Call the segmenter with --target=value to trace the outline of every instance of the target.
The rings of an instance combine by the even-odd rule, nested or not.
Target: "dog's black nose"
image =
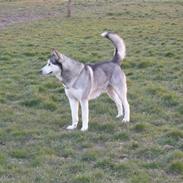
[[[40,69],[39,74],[42,74],[42,70],[41,71]]]

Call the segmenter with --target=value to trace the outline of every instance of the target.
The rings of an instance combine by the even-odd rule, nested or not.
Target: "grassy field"
[[[0,0],[0,182],[5,183],[179,183],[183,182],[183,52],[183,2],[179,0],[134,1],[126,0],[75,1],[73,8],[73,18],[66,18],[66,3],[58,0],[51,1],[17,0]],[[86,63],[109,59],[112,57],[113,51],[111,43],[99,35],[105,30],[111,30],[116,32],[124,38],[127,48],[127,56],[122,65],[128,79],[128,97],[131,108],[131,123],[125,127],[120,120],[114,119],[117,113],[114,103],[105,95],[90,103],[90,116],[89,131],[82,133],[79,129],[74,131],[68,131],[64,129],[71,121],[70,108],[62,86],[55,77],[44,77],[39,74],[39,70],[46,62],[52,48],[56,48],[65,54]]]

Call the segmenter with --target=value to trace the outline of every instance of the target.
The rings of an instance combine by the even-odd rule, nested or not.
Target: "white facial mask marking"
[[[55,65],[50,62],[50,61],[49,59],[47,63],[41,70],[43,75],[50,75],[48,74],[54,75],[58,75],[61,71],[59,67],[60,66]]]

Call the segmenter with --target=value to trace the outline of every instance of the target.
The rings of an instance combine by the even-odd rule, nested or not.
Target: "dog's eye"
[[[52,65],[50,64],[49,62],[48,66]]]

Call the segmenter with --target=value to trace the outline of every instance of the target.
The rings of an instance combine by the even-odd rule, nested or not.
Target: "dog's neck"
[[[55,76],[59,81],[63,82],[63,80],[61,76],[61,73],[56,74]]]
[[[82,72],[85,67],[85,65],[83,64],[81,64],[79,70],[78,68],[78,73],[74,75],[76,76],[74,77],[68,82],[64,81],[64,79],[62,75],[62,72],[55,74],[55,77],[63,84],[64,88],[68,89],[73,87],[73,86],[77,80],[77,79]]]

